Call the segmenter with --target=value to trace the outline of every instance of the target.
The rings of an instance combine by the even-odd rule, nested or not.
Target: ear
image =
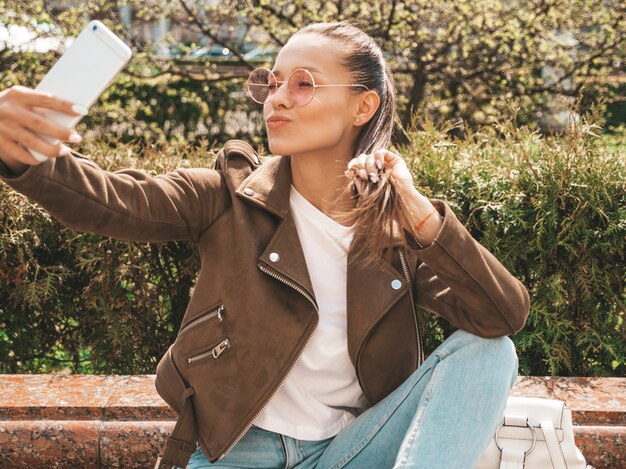
[[[353,117],[354,126],[363,126],[372,118],[380,105],[380,98],[377,92],[373,90],[369,90],[359,95],[358,105]]]

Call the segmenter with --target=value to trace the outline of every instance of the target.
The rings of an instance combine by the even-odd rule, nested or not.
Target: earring
[[[359,122],[361,120],[358,118],[356,118],[356,122]]]

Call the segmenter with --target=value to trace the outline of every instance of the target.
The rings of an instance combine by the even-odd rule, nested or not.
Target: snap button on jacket
[[[156,177],[139,170],[104,171],[89,159],[77,153],[34,166],[14,178],[0,168],[1,180],[38,202],[65,225],[79,231],[95,232],[123,240],[160,242],[172,240],[196,241],[201,257],[201,269],[177,339],[163,357],[157,371],[157,391],[179,414],[179,422],[162,461],[184,466],[198,441],[210,462],[219,459],[242,437],[294,364],[318,324],[317,303],[296,229],[288,206],[291,177],[291,156],[258,157],[245,142],[229,141],[219,153],[215,168],[181,169]],[[445,220],[433,244],[423,248],[404,230],[410,248],[404,251],[398,238],[389,263],[382,260],[369,268],[354,260],[354,243],[348,254],[347,287],[347,348],[361,387],[370,405],[377,403],[403,382],[423,361],[418,307],[441,316],[457,327],[486,338],[516,333],[524,326],[530,305],[527,290],[483,247],[473,239],[444,201],[432,201]]]

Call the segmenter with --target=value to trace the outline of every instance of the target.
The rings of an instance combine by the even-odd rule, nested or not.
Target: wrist
[[[417,191],[414,187],[411,191],[403,193],[404,198],[408,209],[407,217],[409,226],[405,227],[422,246],[428,246],[433,242],[440,230],[443,223],[443,217],[429,199]]]
[[[395,179],[394,183],[397,192],[401,194],[406,198],[407,197],[421,196],[423,197],[415,187],[413,181],[400,180]]]

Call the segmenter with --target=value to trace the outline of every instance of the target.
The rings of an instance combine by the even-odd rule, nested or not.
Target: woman
[[[44,107],[72,114],[72,104],[19,86],[0,93],[0,155],[3,181],[40,203],[67,226],[129,240],[160,241],[184,239],[197,241],[203,265],[179,334],[194,334],[213,348],[196,362],[182,346],[171,348],[172,360],[184,378],[187,367],[201,366],[202,379],[183,384],[194,390],[194,410],[211,418],[197,422],[197,443],[176,441],[178,455],[167,454],[160,466],[184,466],[192,451],[189,467],[409,468],[472,468],[492,437],[517,374],[517,355],[508,336],[522,329],[530,307],[526,290],[491,254],[470,236],[444,201],[426,199],[414,186],[411,174],[401,156],[388,150],[395,109],[394,85],[380,50],[370,36],[347,23],[312,24],[297,32],[280,51],[272,70],[255,70],[247,83],[250,96],[263,105],[270,151],[277,156],[210,169],[184,169],[153,178],[137,169],[108,173],[64,145],[49,145],[34,134],[38,131],[71,143],[81,140],[76,133],[43,120],[32,108]],[[459,329],[423,361],[417,306],[442,316]],[[40,166],[23,147],[30,147],[52,158]]]

